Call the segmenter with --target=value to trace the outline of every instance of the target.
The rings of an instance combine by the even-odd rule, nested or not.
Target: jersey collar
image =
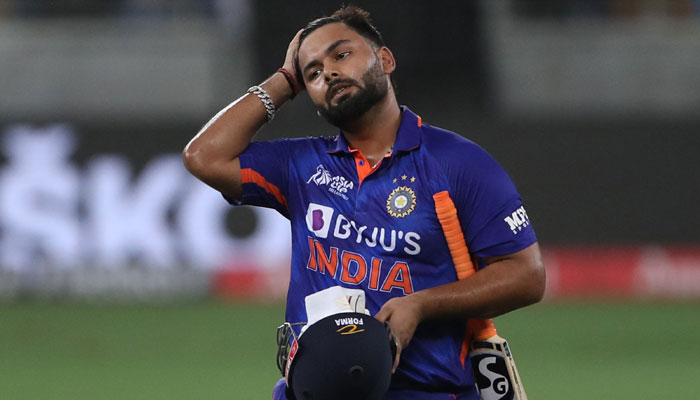
[[[421,145],[422,121],[420,116],[414,113],[407,106],[401,106],[402,116],[402,120],[399,127],[393,151],[395,153],[399,151],[408,152],[417,149]],[[334,154],[351,154],[351,150],[349,144],[341,132],[335,137],[335,147],[327,151],[327,153]]]

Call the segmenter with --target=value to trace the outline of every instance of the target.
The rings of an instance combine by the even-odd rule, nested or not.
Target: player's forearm
[[[223,109],[210,120],[185,147],[183,154],[185,164],[189,171],[206,182],[209,177],[219,165],[232,162],[246,149],[256,132],[267,122],[268,114],[260,98],[252,93],[247,93]],[[282,73],[275,73],[260,85],[269,95],[278,111],[291,97],[293,92]]]
[[[537,244],[532,247],[522,251],[519,257],[505,259],[494,262],[467,279],[420,291],[412,295],[418,303],[422,320],[442,318],[473,318],[482,319],[491,318],[537,302],[542,298],[545,286],[545,273]]]

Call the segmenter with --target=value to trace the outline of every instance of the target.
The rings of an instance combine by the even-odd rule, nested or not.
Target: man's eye
[[[311,80],[315,78],[320,75],[320,70],[313,70],[309,75],[309,80]]]
[[[343,52],[338,54],[337,57],[337,59],[342,59],[349,55],[350,53],[348,50],[347,52]]]

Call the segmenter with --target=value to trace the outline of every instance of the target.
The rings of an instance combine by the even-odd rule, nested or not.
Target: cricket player
[[[332,286],[361,289],[366,293],[366,307],[380,322],[389,321],[395,333],[399,348],[390,387],[384,399],[479,399],[474,379],[467,360],[466,320],[491,318],[539,301],[544,293],[545,273],[536,237],[518,192],[503,168],[481,147],[455,133],[429,125],[418,114],[398,103],[390,76],[398,64],[365,10],[345,6],[330,16],[314,20],[296,34],[289,46],[281,69],[215,115],[186,146],[183,157],[188,171],[221,193],[232,205],[245,204],[274,208],[291,221],[292,243],[291,277],[287,297],[286,321],[299,329],[307,320],[304,297]],[[335,136],[251,142],[256,132],[272,121],[275,113],[304,89],[317,108],[320,115],[340,130]],[[458,279],[445,235],[436,214],[435,194],[446,192],[453,201],[470,258],[476,263],[479,271],[465,279]],[[283,379],[274,390],[275,399],[286,399]],[[442,98],[435,98],[444,107],[457,107]]]

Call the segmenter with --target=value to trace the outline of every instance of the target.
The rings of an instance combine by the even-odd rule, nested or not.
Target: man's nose
[[[332,80],[336,79],[340,76],[339,72],[338,72],[334,70],[326,70],[325,75],[325,79],[326,83],[328,83]]]

